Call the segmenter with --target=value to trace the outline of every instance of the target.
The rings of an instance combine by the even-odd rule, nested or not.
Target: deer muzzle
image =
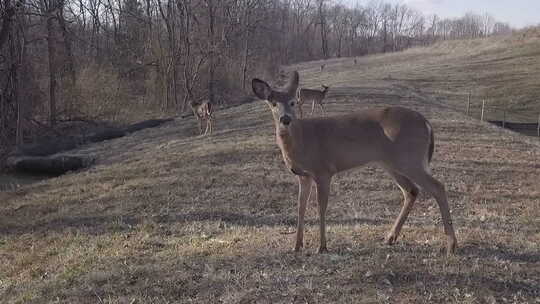
[[[282,116],[281,116],[279,120],[281,124],[285,125],[283,126],[288,126],[291,122],[292,120],[290,116],[286,115]]]

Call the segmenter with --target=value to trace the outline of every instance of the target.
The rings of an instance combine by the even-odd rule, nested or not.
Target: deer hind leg
[[[326,235],[326,213],[328,201],[329,192],[331,177],[327,176],[322,177],[318,177],[315,181],[316,185],[318,205],[319,209],[320,231],[320,246],[318,252],[323,253],[327,252]]]
[[[206,117],[206,128],[204,133],[205,135],[207,134],[211,134],[212,132],[212,124],[211,117]]]
[[[299,187],[298,204],[298,213],[297,226],[296,237],[295,252],[298,252],[303,246],[304,222],[304,218],[306,209],[307,202],[311,194],[311,192],[313,181],[311,177],[298,176]]]
[[[207,135],[207,134],[209,130],[208,120],[206,117],[205,122],[205,130],[203,135]]]
[[[325,111],[323,105],[323,100],[320,100],[322,101],[318,101],[320,102],[318,103],[322,111],[322,115],[325,116]]]
[[[411,180],[425,191],[434,197],[436,200],[440,209],[444,229],[446,237],[446,246],[447,256],[454,252],[457,245],[457,241],[453,227],[445,189],[444,185],[428,173],[427,173],[425,169],[418,169],[409,176],[410,179],[413,175],[415,177]]]
[[[401,229],[409,214],[413,206],[418,194],[419,190],[417,186],[413,183],[406,177],[398,173],[393,171],[388,171],[392,176],[398,185],[403,194],[404,198],[402,208],[391,229],[387,235],[385,239],[385,244],[392,245],[396,241],[400,233]]]

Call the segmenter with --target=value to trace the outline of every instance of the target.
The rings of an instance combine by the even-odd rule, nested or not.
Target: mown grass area
[[[298,254],[293,253],[297,187],[295,179],[285,168],[275,142],[270,112],[261,101],[217,112],[216,132],[210,137],[198,137],[193,119],[179,119],[158,128],[144,130],[123,138],[80,148],[76,153],[96,155],[94,168],[0,193],[0,298],[6,303],[539,303],[540,299],[540,148],[538,141],[471,119],[456,111],[462,103],[445,92],[450,82],[436,75],[468,75],[466,67],[485,41],[457,42],[452,52],[452,45],[410,50],[404,53],[359,58],[357,66],[350,59],[328,60],[322,73],[317,62],[299,64],[287,69],[299,69],[302,86],[316,87],[323,83],[332,86],[326,107],[330,115],[374,106],[400,105],[419,110],[433,123],[436,145],[432,168],[435,176],[446,185],[459,244],[457,255],[447,258],[442,250],[444,240],[438,207],[432,198],[420,196],[395,246],[382,245],[382,239],[400,210],[401,193],[381,169],[371,166],[340,174],[333,180],[328,217],[329,254],[316,254],[318,235],[316,204],[308,204],[305,250]],[[500,85],[510,91],[521,84],[522,78],[515,83]],[[471,43],[471,54],[465,54],[460,44]],[[493,85],[487,80],[476,85],[487,90]],[[486,56],[495,56],[487,46]]]

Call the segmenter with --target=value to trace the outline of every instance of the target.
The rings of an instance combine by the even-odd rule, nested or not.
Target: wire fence
[[[511,100],[502,106],[491,103],[489,99],[485,98],[475,99],[470,92],[467,96],[465,113],[469,116],[476,117],[482,121],[487,121],[505,128],[529,135],[540,137],[540,111],[536,114],[529,109],[523,110],[512,108],[511,104],[512,104]]]

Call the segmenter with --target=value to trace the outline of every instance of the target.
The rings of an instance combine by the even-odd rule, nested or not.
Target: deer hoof
[[[455,253],[457,245],[457,240],[454,238],[449,238],[447,242],[446,251],[447,256],[451,256]]]
[[[391,234],[387,235],[384,241],[385,244],[388,245],[393,245],[397,239],[397,235],[396,237],[394,234]]]

